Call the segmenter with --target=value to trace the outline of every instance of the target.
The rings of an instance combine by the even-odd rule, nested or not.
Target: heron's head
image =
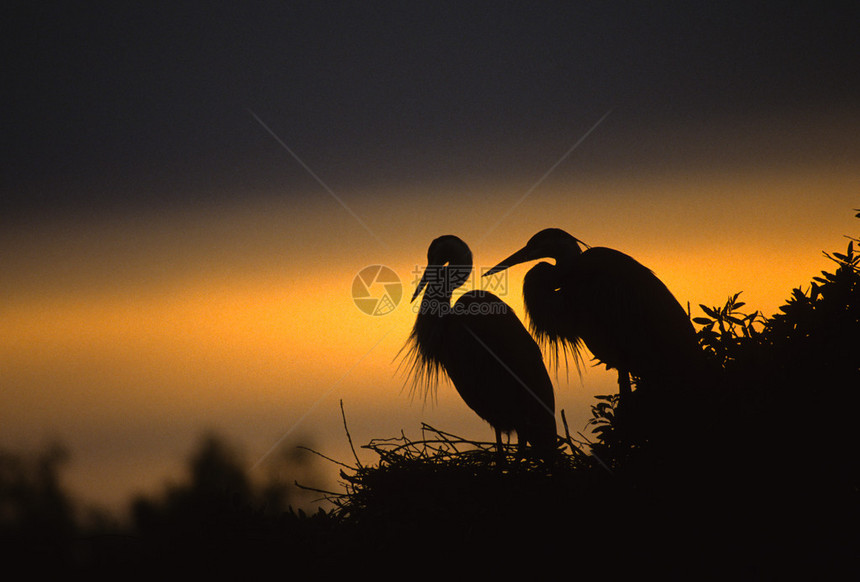
[[[580,241],[562,229],[554,228],[548,228],[540,231],[531,237],[524,247],[507,258],[485,273],[484,276],[495,274],[517,264],[545,258],[552,258],[558,263],[581,253],[579,245]]]
[[[453,235],[444,235],[433,240],[428,249],[427,256],[427,264],[422,277],[412,297],[412,302],[419,296],[426,286],[431,285],[435,290],[449,296],[457,288],[466,282],[471,272],[473,263],[472,254],[467,244],[458,237]]]

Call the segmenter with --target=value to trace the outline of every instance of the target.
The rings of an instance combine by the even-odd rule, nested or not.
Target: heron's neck
[[[436,286],[428,286],[422,298],[412,332],[412,337],[422,358],[426,361],[439,361],[441,350],[444,344],[444,327],[447,316],[451,311],[451,294]]]
[[[450,307],[453,290],[441,285],[431,284],[425,290],[420,306],[418,317],[427,316],[441,316],[445,314]]]

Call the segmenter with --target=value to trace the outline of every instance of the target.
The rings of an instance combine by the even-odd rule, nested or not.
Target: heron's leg
[[[522,458],[526,451],[527,444],[528,440],[517,432],[517,436],[518,440],[517,445],[517,458]]]

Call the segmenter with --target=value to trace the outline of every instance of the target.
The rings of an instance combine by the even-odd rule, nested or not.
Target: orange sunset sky
[[[134,492],[153,491],[179,472],[204,430],[212,429],[242,444],[250,464],[261,465],[278,442],[306,443],[324,454],[350,462],[339,401],[356,445],[401,434],[418,437],[421,422],[470,438],[490,440],[493,432],[443,383],[433,398],[410,397],[396,359],[415,318],[408,300],[432,238],[454,233],[471,245],[477,268],[493,266],[546,226],[562,227],[589,244],[623,250],[654,270],[683,305],[719,305],[740,290],[750,309],[772,315],[792,291],[831,265],[821,252],[845,249],[845,236],[858,234],[854,208],[860,207],[860,118],[855,81],[845,75],[846,30],[836,9],[781,17],[727,7],[709,17],[693,10],[579,11],[575,8],[442,11],[386,7],[337,9],[267,3],[239,9],[219,4],[204,15],[188,7],[130,11],[114,7],[74,14],[22,11],[19,34],[36,39],[34,52],[15,60],[16,88],[6,111],[12,111],[0,209],[0,448],[31,451],[56,438],[73,453],[66,477],[77,494],[99,504],[118,506]],[[598,367],[556,376],[557,409],[564,409],[572,430],[584,430],[593,396],[614,390],[614,376]],[[352,301],[353,278],[368,265],[386,265],[403,284],[402,300],[390,313],[370,317]],[[498,292],[522,318],[521,284],[528,265],[512,268]],[[819,26],[833,27],[826,43],[818,46]]]

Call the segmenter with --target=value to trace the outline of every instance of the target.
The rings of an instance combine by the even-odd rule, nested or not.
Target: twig
[[[300,489],[307,491],[311,491],[325,495],[324,500],[331,501],[330,498],[333,497],[342,497],[346,495],[343,493],[334,492],[312,487],[308,486],[302,485],[297,481],[294,481],[294,485]]]
[[[358,457],[350,434],[346,423],[345,414],[343,406],[343,401],[341,398],[340,402],[340,406],[342,415],[343,423],[346,434],[351,450],[356,461],[357,468],[362,468],[362,465]]]
[[[341,466],[348,469],[352,469],[354,468],[344,463],[331,458],[319,452],[304,446],[300,445],[297,448],[305,450],[320,457],[333,463]]]

